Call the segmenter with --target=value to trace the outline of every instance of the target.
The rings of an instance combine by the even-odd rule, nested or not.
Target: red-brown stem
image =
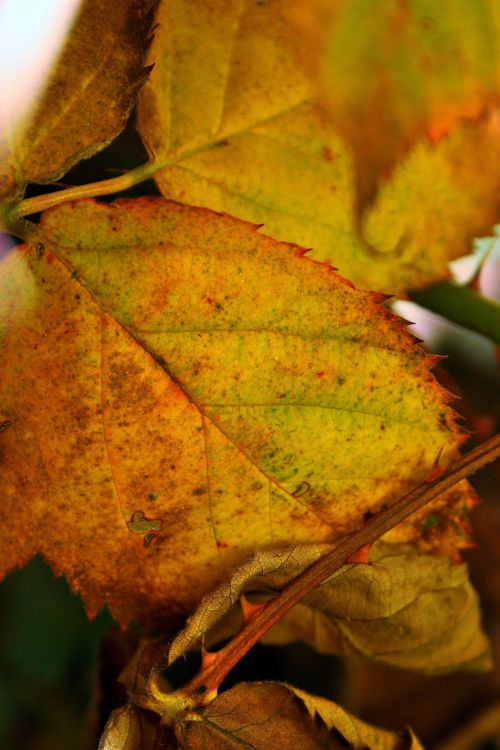
[[[201,705],[208,702],[214,697],[221,682],[233,667],[266,632],[282,618],[285,613],[311,591],[323,583],[337,570],[360,548],[377,540],[392,528],[459,481],[473,474],[488,463],[500,456],[500,435],[497,435],[464,455],[442,474],[433,480],[420,485],[398,500],[395,504],[373,516],[363,528],[349,536],[290,583],[286,589],[267,603],[249,620],[226,646],[214,654],[207,665],[188,683],[178,692]]]

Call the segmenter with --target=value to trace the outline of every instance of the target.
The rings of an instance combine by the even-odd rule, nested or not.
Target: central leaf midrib
[[[278,489],[296,500],[323,523],[331,527],[331,522],[322,517],[317,511],[307,504],[299,497],[295,497],[274,478],[266,473],[264,469],[256,463],[254,459],[239,445],[222,428],[203,407],[186,387],[170,370],[168,365],[163,358],[150,349],[141,339],[137,338],[131,329],[120,321],[116,319],[112,316],[116,321],[136,343],[139,346],[160,366],[169,378],[182,392],[186,397],[197,409],[201,416],[206,418],[221,434],[250,464],[256,468],[263,477],[277,487]]]
[[[250,123],[244,127],[227,133],[224,136],[205,141],[201,144],[191,149],[186,149],[173,154],[169,156],[167,151],[161,149],[157,149],[153,161],[158,163],[158,170],[174,166],[178,167],[183,160],[191,158],[218,146],[223,141],[249,133],[253,129],[262,126],[278,117],[288,113],[301,106],[309,104],[316,104],[316,98],[312,97],[300,98],[294,103],[286,107],[270,116]]]
[[[208,420],[227,441],[258,471],[260,475],[281,491],[301,504],[308,512],[315,516],[324,525],[333,528],[331,522],[325,518],[314,508],[299,497],[295,497],[289,490],[282,486],[278,480],[271,476],[238,444],[234,440],[231,435],[227,434],[220,424],[215,421],[210,414],[185,385],[171,372],[167,363],[161,356],[156,354],[133,330],[113,314],[96,296],[93,291],[89,288],[79,273],[75,280],[91,298],[96,306],[103,312],[109,315],[126,334],[161,367],[168,377],[182,392],[185,396],[196,408],[202,417],[206,417]],[[70,275],[72,277],[75,270],[70,261],[60,255],[54,242],[46,238],[54,254]],[[382,418],[379,414],[370,416]]]
[[[270,476],[238,445],[234,441],[212,418],[202,407],[185,386],[170,371],[166,362],[135,335],[133,331],[101,303],[94,293],[84,282],[81,276],[72,277],[75,270],[69,261],[58,253],[54,242],[42,234],[46,242],[50,247],[53,254],[71,276],[90,297],[98,309],[109,316],[125,333],[161,367],[168,377],[182,392],[186,397],[197,409],[201,416],[205,416],[209,421],[236,450],[259,471],[261,475],[287,495],[297,501],[324,524],[331,528],[331,522],[322,517],[316,510],[303,502],[301,498],[292,496],[290,492],[279,484],[276,479]],[[33,242],[37,243],[36,235]]]

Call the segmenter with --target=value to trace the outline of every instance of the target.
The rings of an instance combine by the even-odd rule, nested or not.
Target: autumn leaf
[[[140,718],[137,709],[132,705],[128,704],[113,711],[107,723],[99,744],[98,750],[139,750],[143,747],[142,742],[142,736]]]
[[[243,0],[220,0],[207,4],[200,1],[175,0],[160,3],[156,18],[158,25],[148,58],[148,64],[154,64],[149,85],[142,90],[138,126],[149,149],[161,158],[205,148],[237,132],[244,131],[252,124],[267,120],[295,106],[311,95],[311,84],[301,68],[296,43],[285,18],[286,0],[275,0],[272,4],[247,2]]]
[[[242,683],[223,693],[204,709],[192,717],[178,722],[177,733],[181,746],[185,750],[232,750],[240,747],[267,750],[278,746],[284,750],[304,750],[358,748],[364,747],[368,750],[421,750],[420,742],[408,731],[399,736],[369,725],[355,718],[335,704],[275,682]]]
[[[354,747],[360,746],[377,750],[388,750],[392,748],[399,750],[420,750],[421,746],[418,740],[410,729],[405,729],[397,735],[362,721],[352,715],[333,702],[291,686],[286,686],[301,700],[311,716],[316,721],[320,720],[325,724],[329,731],[333,730],[340,733],[347,742]]]
[[[178,0],[160,5],[159,26],[147,61],[155,66],[139,97],[138,128],[153,160],[166,167],[155,174],[160,191],[169,198],[219,210],[262,225],[271,237],[313,248],[314,258],[331,261],[350,280],[360,286],[398,294],[448,276],[448,261],[468,252],[473,237],[488,230],[498,218],[498,191],[500,187],[500,129],[496,118],[458,125],[450,136],[433,147],[426,143],[417,144],[397,169],[366,218],[364,232],[369,245],[361,240],[353,217],[354,177],[351,155],[315,99],[315,94],[300,62],[297,34],[286,21],[289,4],[284,1],[269,3],[221,2],[207,3]]]
[[[481,629],[477,596],[469,583],[465,564],[455,565],[441,557],[419,554],[410,546],[377,542],[371,550],[371,564],[346,565],[289,611],[263,639],[269,643],[284,643],[296,640],[308,642],[320,652],[353,654],[402,668],[434,673],[460,668],[483,669],[490,667],[489,645]],[[328,545],[303,545],[295,547],[261,552],[233,573],[231,579],[206,596],[172,644],[169,653],[170,664],[204,639],[208,644],[235,632],[239,625],[239,599],[242,594],[254,601],[261,601],[279,591],[332,547]]]
[[[444,392],[429,373],[433,360],[418,349],[400,320],[384,309],[382,296],[356,290],[324,264],[309,260],[300,248],[271,240],[243,221],[156,198],[101,205],[90,200],[66,204],[46,213],[28,244],[15,248],[0,265],[1,414],[10,425],[0,433],[2,505],[1,573],[42,551],[57,573],[64,572],[92,614],[106,601],[117,619],[176,624],[255,549],[332,540],[360,526],[365,518],[427,477],[438,455],[446,467],[462,442]],[[402,530],[403,539],[422,537],[418,521]],[[466,489],[457,495],[460,509],[468,501]],[[439,551],[439,527],[434,546]]]
[[[308,42],[306,54],[319,79],[322,98],[327,104],[336,129],[353,149],[358,211],[362,211],[373,201],[378,184],[391,172],[395,164],[419,138],[427,136],[434,141],[446,134],[463,118],[477,118],[499,99],[500,87],[500,10],[496,0],[457,0],[435,4],[424,0],[384,0],[376,6],[368,0],[341,0],[333,4],[327,0],[298,0],[295,11]]]
[[[22,192],[26,182],[49,183],[58,179],[81,159],[89,157],[106,146],[124,128],[138,89],[146,78],[145,59],[157,0],[121,0],[111,5],[105,0],[84,0],[59,57],[40,96],[26,117],[19,122],[2,123],[0,127],[0,199],[13,199]]]

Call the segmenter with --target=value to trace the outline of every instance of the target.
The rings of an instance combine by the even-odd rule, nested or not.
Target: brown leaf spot
[[[331,162],[333,161],[334,157],[332,150],[328,147],[324,146],[322,150],[322,156],[324,160],[324,161]]]

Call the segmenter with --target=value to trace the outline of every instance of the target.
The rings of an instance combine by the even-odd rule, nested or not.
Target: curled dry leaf
[[[13,249],[0,265],[1,411],[11,425],[1,433],[0,573],[42,551],[56,572],[64,572],[93,613],[106,601],[120,623],[132,619],[176,625],[232,570],[258,548],[330,541],[362,525],[364,518],[426,478],[438,454],[444,467],[454,458],[462,441],[445,394],[429,372],[433,360],[418,349],[401,321],[383,307],[381,295],[358,291],[326,265],[309,260],[300,248],[271,240],[243,221],[155,198],[101,205],[93,201],[73,202],[47,212],[30,243]],[[421,529],[409,522],[400,533],[418,540]],[[458,507],[467,502],[467,487],[458,493]],[[439,527],[434,545],[439,550]]]
[[[481,628],[477,596],[469,582],[465,565],[456,565],[443,558],[418,553],[410,546],[377,542],[370,552],[371,564],[346,565],[289,611],[263,639],[269,643],[283,643],[300,639],[324,653],[337,652],[355,654],[404,668],[430,672],[446,671],[458,668],[485,669],[490,666],[489,644]],[[261,598],[282,590],[285,586],[331,548],[327,545],[304,545],[286,549],[261,552],[235,572],[229,581],[207,596],[171,645],[169,656],[170,663],[205,638],[208,643],[234,632],[239,623],[238,598],[243,593]]]
[[[232,750],[251,747],[257,750],[271,750],[277,746],[285,750],[344,750],[348,748],[363,748],[373,750],[421,750],[420,742],[408,731],[399,736],[364,723],[329,701],[309,695],[284,684],[269,682],[255,683],[242,683],[220,695],[207,707],[192,717],[178,723],[177,732],[183,750]]]
[[[97,750],[145,750],[142,740],[141,722],[138,710],[133,706],[129,704],[113,711],[110,716],[106,725]]]
[[[265,226],[266,233],[278,239],[313,248],[314,257],[332,262],[342,274],[359,286],[398,294],[448,276],[447,262],[468,252],[472,237],[487,230],[499,218],[497,193],[500,187],[500,127],[496,116],[479,122],[458,124],[450,137],[433,146],[422,142],[409,153],[366,216],[364,231],[371,248],[361,241],[353,218],[354,174],[350,153],[330,124],[328,116],[320,108],[304,72],[297,49],[297,35],[284,18],[291,5],[284,0],[267,3],[248,3],[241,0],[218,0],[209,4],[198,0],[170,0],[161,4],[158,16],[160,23],[147,61],[155,66],[139,97],[139,130],[153,159],[169,165],[155,175],[164,196],[225,212]],[[362,117],[363,142],[370,145],[378,129],[365,133],[370,117]],[[350,88],[352,80],[344,73],[343,83]]]
[[[434,141],[447,133],[461,118],[478,118],[492,103],[498,103],[500,86],[500,12],[497,0],[456,0],[452,2],[430,3],[426,0],[383,0],[375,6],[368,0],[342,0],[332,3],[327,0],[296,0],[295,11],[300,28],[305,32],[305,55],[319,80],[321,96],[330,111],[334,125],[353,150],[356,180],[358,210],[362,211],[373,200],[378,184],[418,138],[427,136]]]
[[[14,197],[21,192],[26,182],[47,183],[58,179],[82,158],[87,158],[103,148],[124,128],[138,89],[146,77],[145,61],[157,0],[123,0],[111,4],[105,0],[84,0],[77,16],[69,31],[62,50],[38,99],[21,122],[3,122],[0,126],[0,200]]]

